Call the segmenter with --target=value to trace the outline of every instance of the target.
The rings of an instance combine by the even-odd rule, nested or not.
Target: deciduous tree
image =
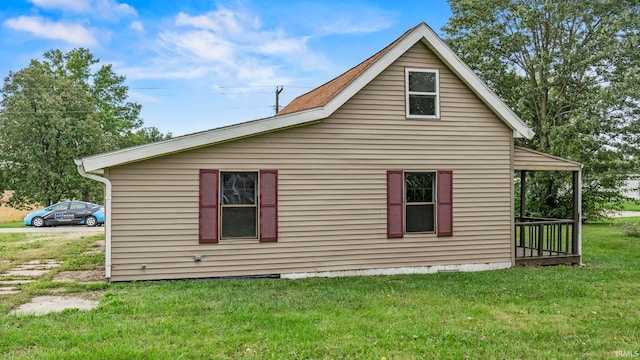
[[[57,49],[44,53],[44,60],[32,60],[28,67],[8,75],[0,92],[2,96],[0,112],[0,166],[2,170],[0,190],[7,189],[15,191],[11,200],[13,206],[32,204],[48,205],[64,199],[79,199],[101,201],[102,195],[100,184],[84,178],[78,174],[73,160],[85,156],[165,138],[156,128],[141,128],[143,123],[139,116],[141,105],[128,101],[127,88],[124,84],[125,77],[114,74],[110,65],[97,66],[98,62],[87,49],[76,49],[64,54]]]
[[[574,0],[560,1],[538,0],[450,0],[452,16],[444,29],[446,40],[458,55],[504,99],[537,134],[532,140],[520,142],[524,146],[584,163],[583,189],[584,215],[594,218],[602,215],[603,206],[621,201],[619,186],[630,173],[637,172],[638,142],[640,131],[640,2],[636,0]],[[538,174],[536,184],[529,195],[533,206],[547,216],[570,216],[570,198],[567,193],[566,177],[548,173]]]

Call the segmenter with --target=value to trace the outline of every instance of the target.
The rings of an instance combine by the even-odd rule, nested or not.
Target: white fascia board
[[[500,99],[461,59],[454,53],[452,49],[441,40],[434,31],[425,24],[423,24],[416,29],[422,36],[428,45],[458,76],[464,82],[484,101],[514,132],[514,137],[523,137],[530,139],[534,136],[534,132]]]
[[[414,45],[418,41],[423,37],[420,33],[414,31],[402,39],[396,46],[391,49],[366,70],[354,81],[346,87],[336,96],[323,107],[329,115],[338,109],[365,86],[369,83]]]
[[[492,109],[496,115],[512,129],[514,137],[524,137],[529,139],[534,136],[534,132],[485,84],[437,35],[433,30],[423,23],[385,54],[339,94],[323,107],[326,116],[328,116],[343,105],[347,101],[419,41],[423,41],[454,73],[482,99],[484,103]]]
[[[312,123],[322,119],[325,112],[320,108],[290,114],[261,119],[232,125],[178,137],[172,139],[119,150],[112,152],[85,157],[80,160],[86,172],[94,172],[101,169],[165,155],[238,139],[259,134]]]

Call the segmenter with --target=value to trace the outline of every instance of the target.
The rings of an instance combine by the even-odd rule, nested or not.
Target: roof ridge
[[[282,115],[324,106],[374,64],[401,41],[417,28],[425,23],[420,23],[407,31],[387,46],[353,67],[329,81],[319,86],[312,90],[297,97],[282,109],[277,115]]]

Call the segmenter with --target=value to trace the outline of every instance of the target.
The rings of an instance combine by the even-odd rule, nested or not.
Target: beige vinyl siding
[[[514,170],[538,170],[561,171],[581,171],[581,164],[576,162],[571,161],[525,148],[515,147],[514,152]]]
[[[332,115],[316,124],[253,137],[109,169],[108,176],[113,185],[112,225],[113,253],[112,280],[189,278],[271,274],[511,261],[511,152],[512,132],[452,73],[423,45],[423,44],[418,43]],[[198,244],[198,169],[218,169],[222,171],[256,171],[260,169],[278,169],[278,243],[260,243],[256,240],[222,240],[217,244]],[[400,239],[386,239],[386,170],[433,171],[453,169],[453,237],[438,237],[433,234],[409,234]],[[440,69],[440,119],[405,119],[404,67]],[[194,255],[202,255],[202,261],[194,262]]]

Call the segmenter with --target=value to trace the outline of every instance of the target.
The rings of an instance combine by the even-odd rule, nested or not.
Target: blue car
[[[63,201],[45,208],[28,214],[24,219],[24,225],[38,227],[47,226],[52,226],[78,224],[90,226],[97,226],[104,224],[105,218],[104,211],[104,207],[101,205],[78,201]]]

